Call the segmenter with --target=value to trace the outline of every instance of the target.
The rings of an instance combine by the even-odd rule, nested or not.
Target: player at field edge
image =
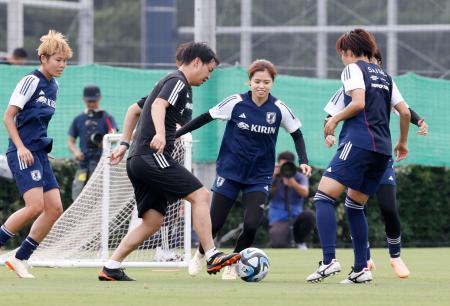
[[[212,231],[213,235],[217,234],[223,226],[229,213],[235,202],[239,192],[243,192],[242,201],[245,209],[243,230],[233,251],[237,253],[251,246],[254,241],[257,229],[263,219],[265,207],[271,186],[275,162],[275,147],[280,126],[284,128],[293,138],[300,163],[300,168],[305,175],[310,176],[311,168],[308,163],[304,140],[300,129],[301,123],[287,105],[270,94],[277,72],[275,66],[268,60],[259,59],[254,61],[248,68],[248,74],[250,91],[244,93],[231,95],[205,113],[197,117],[176,132],[177,137],[197,129],[215,119],[228,120],[217,160],[217,176],[212,188],[213,194],[211,209]],[[203,245],[200,245],[189,265],[189,274],[195,276],[200,272],[205,253]],[[236,266],[228,266],[221,277],[228,280],[237,278]]]
[[[389,124],[391,108],[394,107],[400,115],[400,137],[394,149],[397,160],[404,159],[408,152],[407,144],[410,116],[410,112],[397,88],[393,86],[392,78],[377,65],[371,62],[377,48],[374,36],[364,29],[356,29],[341,35],[336,43],[336,49],[345,67],[341,75],[344,89],[344,100],[345,108],[328,119],[324,127],[324,136],[333,135],[339,122],[344,121],[340,134],[338,150],[323,174],[314,199],[316,209],[317,225],[323,253],[323,258],[316,271],[307,277],[308,282],[317,282],[341,271],[340,263],[335,259],[336,235],[336,220],[334,208],[336,199],[347,189],[347,195],[345,201],[345,211],[349,224],[355,257],[354,264],[347,278],[340,283],[347,284],[363,283],[372,281],[372,273],[367,267],[368,226],[364,211],[364,207],[369,197],[375,193],[386,169],[392,154],[392,148]]]
[[[385,226],[386,237],[387,241],[390,258],[390,264],[393,269],[395,274],[400,278],[407,278],[410,273],[406,265],[400,257],[401,245],[401,234],[400,219],[396,199],[396,178],[393,166],[394,162],[391,158],[376,193],[376,197]],[[328,103],[324,110],[327,112],[333,113],[344,108],[344,101],[343,88],[341,87],[333,96]],[[417,134],[425,137],[428,133],[428,126],[422,117],[421,117],[405,103],[411,112],[411,123],[419,127]],[[381,67],[383,62],[381,51],[377,49],[371,62]],[[368,245],[367,252],[367,266],[371,271],[375,269],[375,264],[371,257],[370,248]],[[327,135],[325,139],[326,144],[329,148],[336,143],[334,135]],[[392,85],[396,87],[394,79]],[[329,113],[328,117],[332,116]]]
[[[13,174],[17,187],[25,202],[25,207],[13,213],[0,228],[0,247],[4,244],[26,225],[35,220],[28,235],[22,243],[17,252],[6,260],[5,264],[21,278],[35,278],[28,270],[27,261],[39,244],[43,240],[63,211],[59,187],[49,161],[48,153],[51,152],[53,140],[47,136],[48,125],[55,111],[58,88],[58,82],[54,79],[62,74],[67,64],[67,60],[72,57],[72,51],[66,39],[61,33],[52,30],[40,38],[41,43],[37,49],[37,53],[40,61],[40,68],[25,76],[17,85],[11,97],[3,120],[9,135],[9,145],[6,153],[9,166]]]
[[[155,86],[149,96],[130,106],[124,120],[122,138],[120,144],[111,155],[111,165],[118,164],[123,158],[128,148],[130,148],[127,160],[127,173],[133,186],[138,209],[138,215],[141,219],[140,224],[125,236],[109,260],[99,273],[99,281],[132,281],[121,268],[122,261],[145,240],[159,230],[163,222],[168,202],[183,198],[192,203],[193,224],[201,242],[207,247],[207,272],[215,274],[225,266],[235,263],[240,258],[240,254],[224,254],[215,248],[211,232],[211,221],[209,214],[210,193],[194,175],[173,159],[171,155],[174,146],[176,125],[181,123],[183,119],[190,120],[190,118],[184,118],[183,113],[188,110],[192,110],[192,91],[191,86],[199,86],[208,80],[215,67],[219,64],[219,60],[213,51],[204,43],[188,43],[181,53],[181,65],[179,69],[162,78]],[[139,118],[140,122],[136,130],[131,148],[129,143]]]

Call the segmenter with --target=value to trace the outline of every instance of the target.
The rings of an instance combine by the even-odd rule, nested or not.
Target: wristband
[[[129,143],[125,141],[121,141],[120,144],[121,145],[123,145],[127,147],[127,151],[130,147],[130,144]]]

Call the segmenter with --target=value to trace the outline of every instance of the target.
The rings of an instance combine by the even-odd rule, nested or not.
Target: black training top
[[[156,153],[151,149],[149,145],[156,133],[153,121],[151,115],[151,107],[156,98],[161,98],[171,103],[166,110],[165,122],[166,144],[164,151],[165,154],[170,155],[174,147],[176,127],[176,123],[183,124],[191,120],[192,114],[192,90],[188,83],[186,78],[182,72],[178,70],[169,74],[159,81],[146,99],[142,99],[136,103],[142,108],[142,112],[139,123],[136,129],[136,133],[128,156],[129,158],[133,156]]]

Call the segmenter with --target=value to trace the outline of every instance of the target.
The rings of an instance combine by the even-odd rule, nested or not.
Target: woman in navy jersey
[[[272,63],[266,60],[256,60],[250,66],[248,71],[250,91],[230,96],[207,112],[194,119],[177,131],[177,137],[199,128],[215,119],[228,120],[217,160],[217,175],[213,188],[213,195],[211,211],[212,228],[214,236],[222,228],[228,215],[236,200],[238,193],[242,191],[242,202],[245,208],[243,232],[238,239],[234,252],[239,252],[251,246],[254,240],[257,229],[261,222],[271,185],[275,162],[275,149],[279,128],[283,127],[293,138],[300,161],[300,167],[304,174],[310,176],[311,168],[308,163],[303,137],[300,130],[301,124],[291,110],[281,101],[270,94],[276,75],[276,68]],[[204,252],[201,246],[189,264],[189,273],[193,276],[199,274]],[[235,279],[237,275],[235,265],[225,268],[222,279]]]
[[[371,61],[377,48],[373,35],[362,29],[356,29],[342,35],[336,42],[336,50],[340,55],[345,67],[341,75],[345,108],[330,117],[324,127],[324,135],[333,135],[338,123],[343,121],[343,126],[340,133],[338,150],[323,175],[314,198],[316,208],[317,226],[324,256],[317,270],[306,278],[308,282],[317,282],[342,270],[335,256],[336,232],[335,201],[347,188],[347,196],[345,200],[345,211],[349,224],[355,256],[354,266],[346,279],[341,282],[347,284],[370,282],[373,276],[367,266],[368,228],[364,210],[368,197],[375,193],[386,169],[392,154],[392,147],[389,127],[390,111],[393,106],[400,114],[400,136],[394,150],[398,160],[405,158],[407,154],[407,140],[410,116],[409,109],[400,97],[399,91],[394,88],[391,77]]]
[[[59,187],[49,161],[48,154],[52,148],[53,140],[47,136],[47,127],[55,111],[58,88],[58,82],[54,79],[62,74],[67,64],[67,60],[72,57],[72,51],[65,37],[60,33],[50,30],[48,34],[41,37],[41,43],[37,50],[40,62],[40,68],[25,76],[17,85],[12,95],[4,116],[4,123],[9,134],[9,146],[6,154],[9,166],[12,172],[18,188],[25,202],[25,207],[15,212],[5,221],[0,230],[0,246],[2,246],[22,228],[29,223],[35,220],[28,235],[15,254],[6,260],[5,264],[21,278],[35,278],[28,271],[26,262],[44,238],[63,211],[60,195]]]
[[[406,265],[400,257],[401,247],[401,234],[400,219],[396,199],[396,178],[394,168],[394,160],[391,158],[376,193],[377,200],[385,225],[386,236],[390,258],[390,264],[393,269],[395,274],[400,278],[407,278],[410,273]],[[418,115],[415,111],[409,108],[411,115],[410,123],[420,127],[416,134],[424,136],[428,135],[428,126],[422,117]],[[377,49],[374,55],[373,63],[374,63],[381,67],[383,62],[382,56],[379,49]],[[370,250],[369,246],[367,250],[368,268],[371,270],[375,268],[373,260],[371,258]]]
[[[399,213],[396,201],[396,179],[393,165],[395,161],[391,158],[376,193],[377,200],[385,225],[386,236],[390,258],[390,263],[396,275],[401,278],[405,278],[409,276],[410,272],[406,265],[400,257],[401,245],[401,234]],[[324,110],[331,116],[345,107],[343,90],[342,86],[333,96],[328,103]],[[419,127],[417,134],[425,137],[428,133],[428,126],[423,119],[413,110],[407,105],[411,113],[411,123]],[[383,59],[378,48],[374,55],[372,62],[381,67]],[[369,246],[367,249],[368,268],[372,270],[376,267],[371,257]],[[325,141],[327,146],[330,147],[336,143],[334,135],[327,135]],[[396,87],[394,80],[393,87]],[[399,95],[400,100],[404,99]]]

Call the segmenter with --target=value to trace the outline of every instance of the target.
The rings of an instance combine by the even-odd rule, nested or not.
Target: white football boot
[[[223,272],[222,275],[222,280],[234,280],[238,278],[237,265],[235,264],[228,266],[225,267]]]
[[[5,260],[5,264],[9,269],[13,271],[21,278],[35,278],[28,270],[29,267],[26,261],[18,260],[14,255]]]
[[[189,263],[188,270],[189,275],[194,276],[198,275],[201,272],[202,268],[202,267],[205,263],[205,255],[200,253],[198,249],[197,249],[194,256],[193,257],[190,261]]]
[[[341,266],[339,262],[335,259],[333,259],[330,263],[326,265],[321,261],[319,262],[319,266],[317,270],[313,273],[308,276],[306,280],[309,282],[316,283],[314,282],[319,282],[328,277],[336,274],[340,272],[341,270]]]
[[[354,284],[367,283],[373,280],[371,271],[367,268],[365,268],[362,270],[358,272],[354,272],[352,267],[352,271],[349,274],[347,278],[340,282],[342,284]]]
[[[393,268],[396,275],[400,278],[407,278],[410,274],[410,272],[408,268],[401,258],[399,257],[397,258],[391,258],[390,260],[390,264],[392,268]]]

